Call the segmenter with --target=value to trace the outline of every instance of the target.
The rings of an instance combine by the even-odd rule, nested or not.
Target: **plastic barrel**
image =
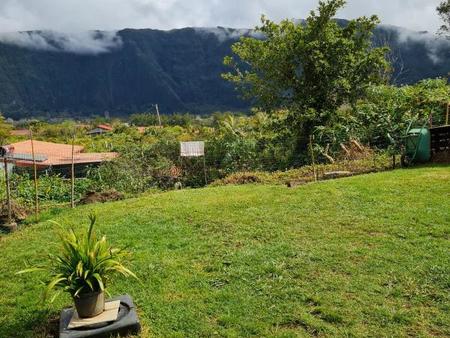
[[[413,162],[428,162],[431,158],[431,136],[430,132],[428,128],[423,128],[419,129],[411,129],[408,133],[406,141],[406,154],[409,159]]]

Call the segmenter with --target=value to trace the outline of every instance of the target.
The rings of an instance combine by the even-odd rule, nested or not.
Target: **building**
[[[70,174],[72,163],[72,145],[38,141],[33,141],[34,153],[34,158],[36,166],[39,171],[60,173],[65,176]],[[15,143],[2,147],[2,155],[7,158],[10,163],[14,166],[15,170],[26,170],[34,166],[32,145],[30,140],[23,141]],[[77,176],[82,176],[86,171],[89,166],[96,166],[103,162],[116,158],[118,154],[113,152],[103,153],[84,153],[84,146],[73,145],[73,161],[76,171]]]
[[[103,124],[99,124],[101,125],[97,125],[97,127],[92,130],[88,131],[88,133],[87,134],[92,136],[101,135],[107,133],[109,133],[113,131],[113,128],[109,125]]]

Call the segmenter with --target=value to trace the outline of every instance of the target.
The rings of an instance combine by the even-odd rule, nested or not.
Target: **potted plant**
[[[79,235],[73,229],[63,232],[60,236],[62,245],[60,254],[50,254],[47,266],[28,269],[18,272],[20,274],[33,271],[42,270],[49,272],[50,279],[44,292],[44,299],[48,296],[49,292],[56,289],[58,293],[53,297],[52,302],[61,291],[68,292],[73,298],[77,312],[80,318],[87,318],[96,316],[104,311],[105,299],[104,295],[106,286],[111,277],[117,273],[127,277],[131,276],[137,279],[136,275],[123,265],[123,258],[128,254],[124,250],[110,247],[105,236],[97,237],[94,231],[94,226],[96,222],[96,216],[89,215],[90,225],[88,229]]]

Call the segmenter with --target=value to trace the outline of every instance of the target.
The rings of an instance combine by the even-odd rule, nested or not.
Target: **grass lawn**
[[[128,293],[135,298],[143,326],[142,337],[261,336],[278,337],[339,336],[352,337],[450,336],[450,166],[437,166],[381,173],[313,184],[293,189],[263,185],[231,186],[170,192],[109,204],[81,207],[42,216],[76,227],[87,226],[87,213],[94,209],[99,215],[99,229],[116,245],[130,245],[134,255],[130,266],[141,278],[143,286],[131,280],[118,280],[109,288],[112,294]],[[38,283],[42,275],[15,276],[15,272],[23,268],[25,259],[37,264],[46,253],[57,247],[54,225],[43,221],[11,235],[0,237],[0,337],[22,337],[45,336],[52,326],[62,306],[70,305],[70,299],[64,295],[51,305],[39,303],[42,286]]]

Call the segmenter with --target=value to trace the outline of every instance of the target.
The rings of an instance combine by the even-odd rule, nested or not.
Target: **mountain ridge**
[[[116,32],[94,31],[73,36],[61,34],[31,31],[23,33],[29,37],[11,35],[10,39],[21,38],[22,46],[12,41],[6,42],[0,37],[0,71],[0,108],[5,115],[16,119],[24,117],[42,116],[46,117],[65,116],[78,117],[100,115],[107,111],[113,116],[123,116],[136,112],[152,109],[153,104],[159,104],[163,113],[181,112],[208,113],[218,110],[247,111],[249,104],[240,100],[232,85],[223,80],[219,74],[228,70],[222,63],[223,57],[231,53],[231,45],[243,35],[252,35],[255,31],[248,29],[187,27],[173,30],[141,29],[124,29]],[[440,40],[433,40],[430,35],[396,27],[380,25],[375,31],[374,44],[391,44],[395,70],[393,78],[397,84],[410,84],[429,77],[447,76],[450,69],[450,43]],[[40,48],[30,48],[26,43],[37,43]]]

